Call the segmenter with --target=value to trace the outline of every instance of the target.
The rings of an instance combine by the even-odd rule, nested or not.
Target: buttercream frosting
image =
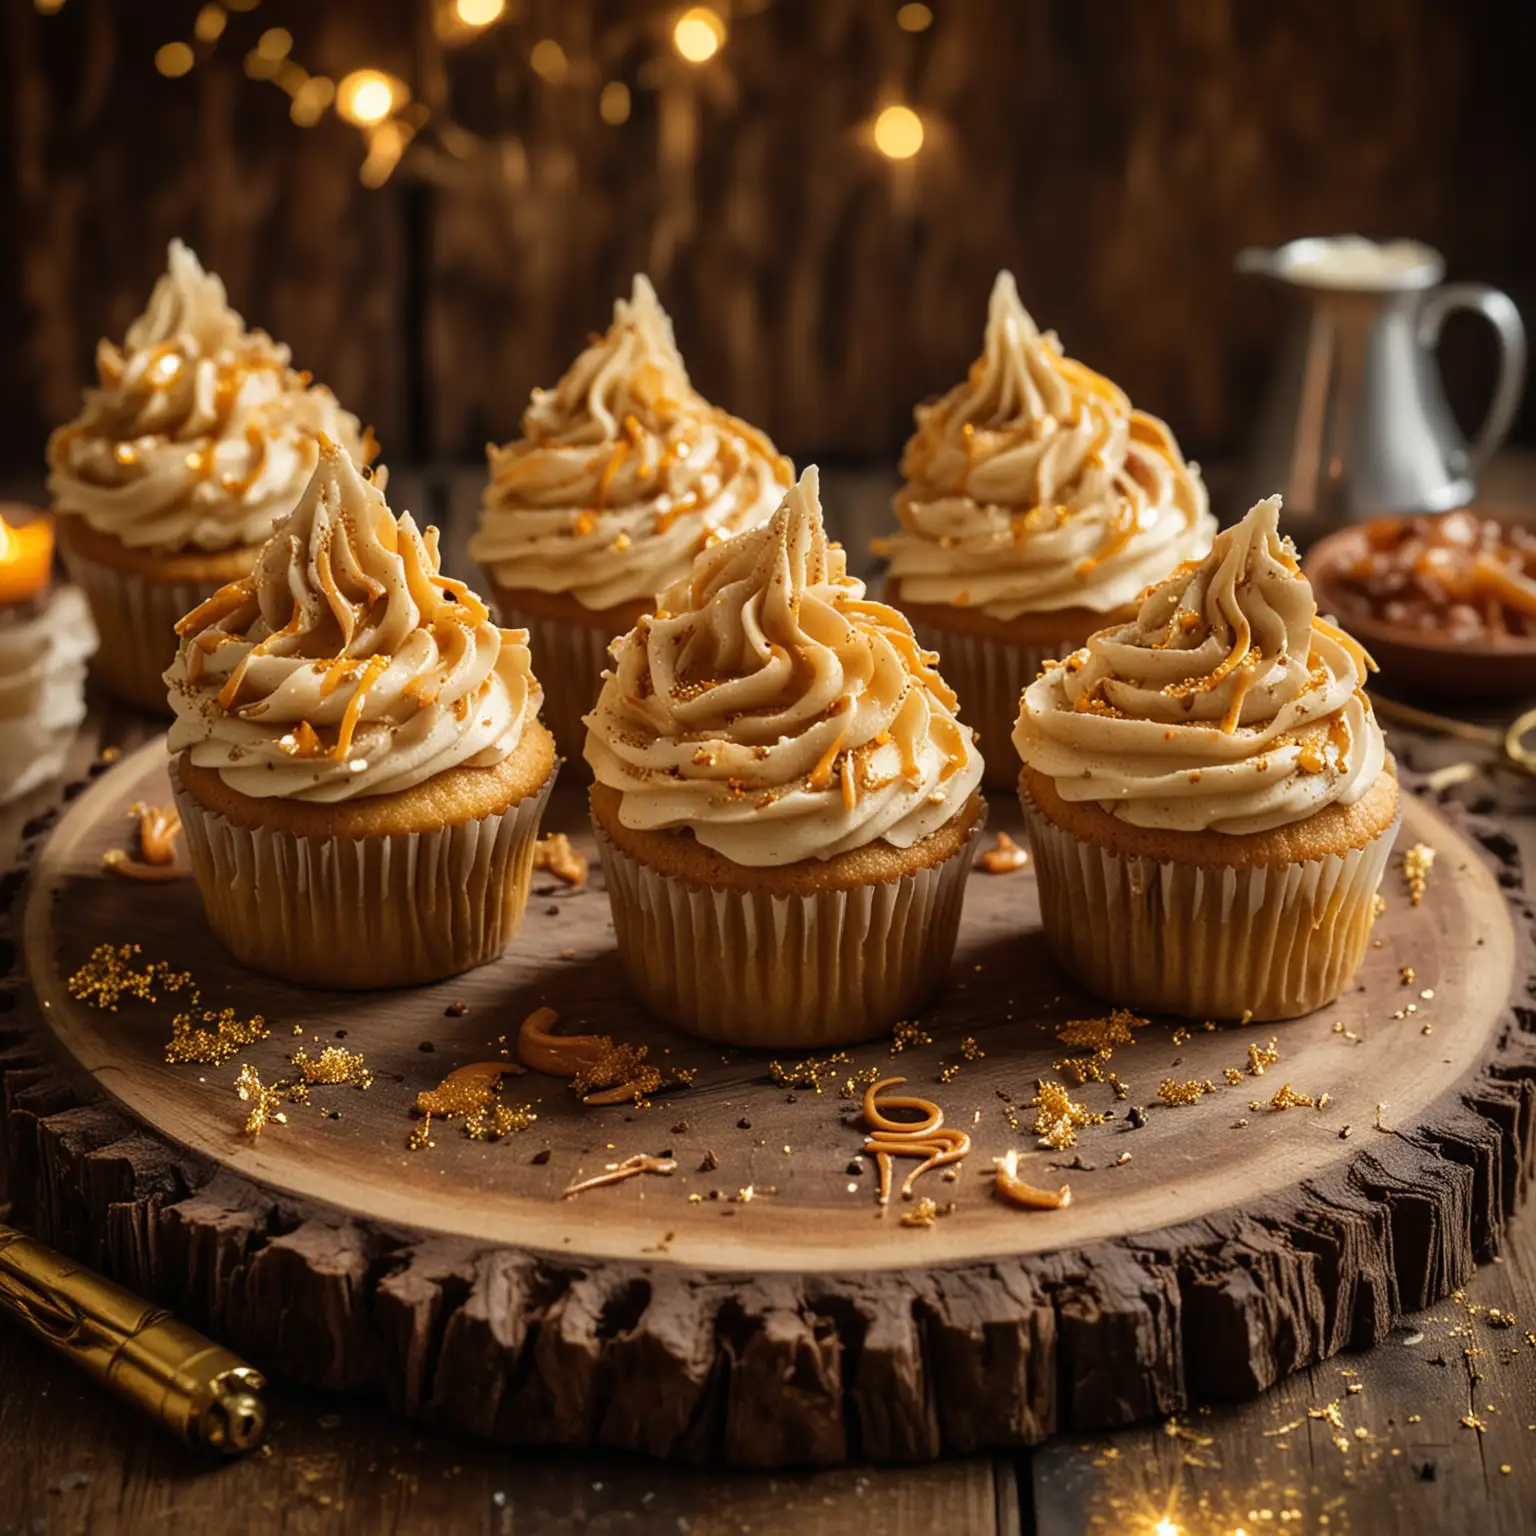
[[[1144,589],[1182,561],[1205,554],[1216,528],[1197,467],[1187,464],[1166,424],[1136,409],[1114,384],[1063,353],[1054,333],[1041,333],[1019,300],[1013,278],[1004,270],[991,291],[984,349],[965,382],[916,412],[918,430],[906,446],[901,466],[905,484],[893,502],[901,526],[891,538],[877,542],[905,599],[917,603],[973,607],[1003,621],[1028,613],[1078,607],[1108,613],[1133,603]]]
[[[250,331],[228,303],[221,279],[204,271],[193,252],[176,239],[144,313],[129,328],[122,348],[104,339],[97,348],[98,387],[86,389],[82,415],[54,433],[48,445],[49,487],[56,512],[82,517],[89,526],[133,548],[210,551],[262,544],[278,519],[291,512],[317,464],[316,435],[322,431],[365,462],[367,455],[356,418],[341,409],[331,392],[290,367],[290,350],[259,330]]]
[[[900,613],[866,598],[864,584],[847,573],[844,550],[825,536],[815,469],[810,467],[768,521],[700,553],[689,575],[661,595],[659,611],[613,644],[614,663],[588,722],[586,757],[598,782],[620,792],[619,822],[639,830],[689,829],[700,842],[742,865],[767,866],[831,857],[881,840],[906,849],[959,813],[981,779],[982,761],[969,729],[956,719],[956,700]]]
[[[176,719],[169,733],[169,750],[217,772],[229,787],[248,796],[331,802],[405,790],[453,767],[493,767],[511,754],[540,707],[542,691],[531,673],[526,631],[498,629],[483,603],[462,584],[441,575],[436,528],[419,529],[408,512],[396,519],[380,490],[339,446],[322,437],[319,464],[295,510],[264,545],[251,577],[227,585],[178,624],[179,651],[166,679]]]
[[[1362,685],[1373,664],[1358,643],[1318,615],[1315,599],[1290,542],[1278,533],[1279,497],[1257,503],[1242,522],[1218,535],[1208,557],[1181,567],[1146,595],[1134,619],[1099,632],[1064,662],[1053,663],[1024,693],[1013,741],[1025,765],[1049,777],[1063,800],[1094,802],[1126,822],[1149,828],[1247,834],[1297,822],[1334,803],[1351,805],[1369,790],[1385,764],[1384,737]]]
[[[535,389],[522,419],[522,439],[487,449],[490,477],[470,553],[500,586],[569,594],[595,611],[651,598],[685,574],[694,555],[704,546],[760,522],[776,508],[792,478],[791,466],[761,433],[703,400],[691,386],[671,326],[647,278],[635,277],[631,299],[617,301],[610,330],[590,343],[553,390]]]

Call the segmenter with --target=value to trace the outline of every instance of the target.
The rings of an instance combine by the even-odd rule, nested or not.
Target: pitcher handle
[[[1459,309],[1479,313],[1493,325],[1499,341],[1500,357],[1498,377],[1485,420],[1474,442],[1467,448],[1453,451],[1453,470],[1474,479],[1507,436],[1522,398],[1527,364],[1526,333],[1515,303],[1501,290],[1479,283],[1455,283],[1442,286],[1426,297],[1419,319],[1419,340],[1428,349],[1436,348],[1445,319]]]

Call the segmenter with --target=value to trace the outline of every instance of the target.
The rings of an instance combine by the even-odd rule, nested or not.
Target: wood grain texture
[[[552,383],[640,268],[656,275],[696,381],[712,398],[763,426],[795,457],[896,454],[917,401],[958,381],[979,346],[986,291],[998,266],[1012,265],[1031,311],[1205,458],[1241,445],[1281,319],[1278,307],[1230,269],[1241,246],[1346,229],[1418,235],[1446,249],[1453,276],[1500,282],[1531,310],[1532,124],[1520,107],[1533,18],[1408,0],[1387,10],[1313,0],[1278,8],[1199,0],[1136,8],[982,0],[939,7],[927,33],[902,33],[887,0],[789,0],[735,8],[727,47],[703,70],[682,65],[665,40],[673,8],[640,0],[529,0],[471,46],[441,51],[424,22],[427,0],[274,0],[235,18],[211,58],[180,82],[153,73],[153,50],[194,14],[79,0],[44,18],[19,0],[7,8],[0,146],[18,174],[0,196],[0,290],[20,297],[0,314],[0,462],[35,462],[48,427],[72,414],[97,335],[118,333],[140,306],[172,233],[185,233],[225,276],[236,301],[379,429],[388,457],[479,457],[485,440],[512,434],[531,385]],[[312,131],[291,125],[279,90],[241,78],[241,53],[270,25],[290,28],[300,62],[336,76],[364,64],[399,72],[434,111],[413,161],[381,192],[360,187],[361,136],[332,118]],[[873,113],[899,99],[924,113],[928,141],[916,162],[892,167],[866,143]],[[1450,337],[1455,398],[1474,420],[1489,387],[1486,337]],[[543,38],[559,40],[572,64],[562,84],[541,81],[528,59]],[[619,128],[600,121],[597,96],[611,79],[630,86],[634,114]]]
[[[499,1439],[635,1448],[671,1458],[759,1464],[914,1459],[1134,1420],[1214,1397],[1248,1395],[1343,1346],[1378,1341],[1401,1311],[1444,1294],[1496,1245],[1530,1170],[1530,1043],[1504,1014],[1489,1067],[1437,1067],[1456,1088],[1401,1102],[1389,1137],[1368,1131],[1376,1087],[1352,1081],[1347,1052],[1368,1060],[1319,1021],[1286,1026],[1284,1076],[1303,1069],[1315,1030],[1339,1109],[1254,1117],[1246,1130],[1228,1129],[1258,1082],[1195,1110],[1153,1109],[1147,1129],[1085,1135],[1071,1231],[992,1207],[975,1173],[954,1188],[961,1208],[927,1235],[875,1221],[867,1181],[837,1172],[858,1143],[837,1102],[756,1086],[763,1063],[702,1062],[700,1087],[650,1111],[563,1111],[546,1091],[536,1131],[495,1148],[448,1140],[414,1161],[401,1152],[410,1095],[516,1021],[535,994],[515,983],[472,994],[486,973],[447,988],[475,998],[464,1025],[443,1026],[439,999],[412,994],[403,1036],[388,1004],[345,1019],[330,1000],[300,1000],[365,1049],[381,1078],[372,1093],[338,1101],[342,1121],[307,1120],[242,1146],[231,1094],[161,1070],[149,1118],[202,1153],[175,1153],[98,1100],[67,1107],[59,1081],[30,1064],[28,1036],[10,1047],[18,1201],[46,1236],[233,1341],[265,1366],[327,1387],[383,1389],[402,1410]],[[954,1107],[1045,1071],[1052,1043],[995,1016],[1012,994],[1021,1020],[1091,1011],[1042,973],[1005,963],[1003,999],[984,973],[999,958],[984,899],[970,930],[981,977],[959,965],[956,1000],[932,1021],[936,1046],[897,1063],[925,1082],[961,1028],[977,1033],[989,1056],[937,1096]],[[1474,996],[1452,972],[1476,940],[1459,930],[1457,888],[1477,857],[1413,812],[1442,844],[1443,892],[1415,929],[1386,922],[1375,966],[1395,970],[1405,941],[1425,981],[1452,1002]],[[685,1172],[550,1206],[567,1176],[664,1140],[675,1145]],[[651,1039],[597,967],[554,966],[549,997],[575,1019]],[[1246,1033],[1197,1036],[1179,1046],[1157,1025],[1131,1053],[1138,1085],[1163,1073],[1220,1076],[1212,1051],[1239,1058]],[[165,1024],[122,1012],[106,1032],[128,1072],[97,1072],[110,1093],[152,1067]],[[1405,995],[1395,976],[1372,981],[1371,1031],[1396,1059],[1414,1055],[1386,1012]],[[581,942],[577,909],[599,893],[548,899],[552,939],[525,938],[530,954]],[[101,931],[86,877],[66,888],[71,946]],[[1189,1203],[1199,1165],[1214,1149],[1229,1178],[1221,1199]],[[295,1010],[243,977],[239,999],[287,1025]],[[1013,1142],[991,1102],[973,1163]],[[96,804],[142,792],[131,763],[92,793]],[[750,1183],[763,1192],[750,1206],[683,1197]],[[213,1103],[222,1118],[217,1147],[191,1123]],[[388,1178],[391,1204],[364,1218],[377,1170]],[[1497,910],[1483,906],[1491,964],[1501,972]],[[187,958],[160,924],[139,917],[133,937],[156,927],[169,958]],[[268,1068],[294,1043],[275,1038],[252,1055]],[[691,1175],[703,1146],[718,1150],[719,1174]],[[424,1219],[411,1189],[433,1185],[437,1208]],[[1006,931],[1020,923],[1011,898],[990,920]],[[1339,1142],[1338,1114],[1349,1114],[1362,1141]],[[1138,1149],[1130,1167],[1110,1166],[1121,1145]],[[1353,998],[1340,1007],[1353,1026],[1367,1020]],[[1473,1037],[1479,1010],[1469,1003],[1459,1024]],[[1434,1063],[1443,1051],[1407,1024]],[[1256,1164],[1281,1170],[1266,1193]]]

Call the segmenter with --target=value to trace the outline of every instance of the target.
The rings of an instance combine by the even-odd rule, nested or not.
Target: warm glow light
[[[280,60],[286,58],[293,46],[292,34],[285,28],[271,28],[263,32],[258,41],[256,51],[261,57],[271,60]]]
[[[933,23],[933,12],[928,5],[915,1],[902,5],[897,12],[896,19],[898,26],[903,30],[913,33],[924,31]]]
[[[561,45],[553,39],[546,38],[539,41],[534,47],[530,55],[530,63],[535,72],[549,83],[558,84],[564,81],[569,71],[569,61]]]
[[[205,4],[199,12],[194,23],[194,35],[200,42],[215,42],[223,33],[227,24],[228,16],[223,6],[218,4]]]
[[[35,8],[40,15],[51,15],[56,14],[63,8],[64,0],[34,0]]]
[[[707,6],[695,6],[684,12],[676,21],[673,31],[674,46],[681,57],[690,63],[701,64],[713,57],[724,44],[727,35],[725,23],[718,12]]]
[[[505,0],[456,0],[455,10],[460,21],[468,27],[486,27],[501,17],[505,10]]]
[[[897,105],[884,108],[876,118],[873,131],[875,144],[880,153],[893,160],[908,159],[916,155],[922,147],[924,140],[924,130],[921,118],[909,107]],[[1166,1536],[1160,1531],[1157,1536]]]
[[[305,81],[295,93],[290,109],[290,117],[295,124],[305,127],[313,126],[335,99],[336,91],[334,83],[325,76],[314,76]]]
[[[1180,1527],[1172,1520],[1165,1518],[1158,1521],[1154,1528],[1155,1536],[1181,1536]]]
[[[177,78],[185,75],[193,68],[194,57],[191,47],[184,42],[177,41],[163,45],[156,52],[154,61],[156,69],[163,75],[170,78]]]
[[[26,601],[45,589],[50,579],[54,541],[52,521],[44,516],[10,525],[0,515],[0,604]],[[12,507],[13,513],[25,515],[24,509]]]
[[[336,107],[338,114],[348,121],[360,126],[377,124],[390,115],[396,103],[398,83],[379,70],[361,69],[352,72],[343,78],[336,89]]]
[[[599,112],[603,121],[610,125],[617,126],[627,121],[631,113],[631,97],[629,89],[623,82],[611,81],[603,87],[599,100]]]

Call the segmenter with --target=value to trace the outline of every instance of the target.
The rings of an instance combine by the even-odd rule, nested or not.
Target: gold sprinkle
[[[239,1018],[232,1007],[215,1012],[204,1010],[198,1013],[189,1010],[178,1013],[172,1020],[172,1036],[166,1047],[165,1058],[168,1064],[219,1065],[249,1046],[267,1038],[270,1032],[261,1016],[255,1015],[248,1019]]]
[[[960,1051],[965,1061],[972,1062],[984,1058],[986,1053],[978,1044],[974,1037],[966,1036],[960,1043]]]
[[[1106,1016],[1092,1019],[1069,1020],[1057,1030],[1057,1038],[1062,1044],[1098,1051],[1106,1051],[1118,1045],[1135,1043],[1134,1030],[1147,1025],[1149,1020],[1120,1007]]]
[[[1274,1065],[1279,1058],[1279,1052],[1276,1038],[1272,1037],[1267,1047],[1260,1047],[1254,1043],[1247,1047],[1248,1060],[1247,1073],[1252,1076],[1263,1075],[1267,1067]]]
[[[1077,1145],[1077,1129],[1102,1123],[1108,1118],[1107,1114],[1091,1112],[1083,1105],[1072,1100],[1063,1085],[1046,1081],[1037,1081],[1036,1095],[1029,1106],[1037,1111],[1033,1129],[1040,1146],[1061,1150]]]
[[[1191,1037],[1191,1030],[1186,1026],[1179,1026],[1174,1031],[1171,1038],[1171,1043],[1176,1047],[1184,1045]]]
[[[906,1049],[931,1044],[931,1036],[917,1025],[915,1021],[907,1020],[899,1022],[894,1026],[890,1051],[891,1055],[899,1054]]]
[[[936,1201],[924,1196],[912,1210],[903,1213],[899,1220],[902,1227],[930,1229],[934,1227],[940,1213]]]
[[[818,1094],[823,1093],[824,1080],[835,1080],[839,1067],[851,1063],[852,1059],[846,1051],[838,1051],[823,1057],[813,1056],[785,1065],[777,1061],[769,1062],[769,1076],[775,1084],[788,1088],[808,1088]],[[843,1096],[851,1097],[851,1093]]]
[[[1436,850],[1427,844],[1417,843],[1408,849],[1403,856],[1402,864],[1403,872],[1408,888],[1411,906],[1417,907],[1421,904],[1436,855]]]
[[[1407,985],[1412,985],[1415,980],[1415,972],[1414,967],[1410,964],[1405,964],[1400,967],[1400,976],[1402,984]]]
[[[1242,1072],[1234,1068],[1229,1067],[1224,1070],[1223,1074],[1226,1082],[1230,1085],[1236,1085],[1241,1083],[1243,1076]]]
[[[173,972],[165,961],[151,961],[142,966],[135,964],[142,952],[138,944],[131,943],[118,946],[105,944],[95,947],[85,964],[68,979],[67,989],[72,998],[94,1008],[115,1012],[124,996],[137,1000],[157,1002],[161,993],[174,993],[192,989],[194,1006],[199,997],[189,972]]]
[[[1194,1104],[1204,1095],[1215,1091],[1215,1085],[1209,1080],[1189,1080],[1181,1083],[1170,1078],[1161,1083],[1158,1090],[1158,1097],[1166,1103],[1176,1106],[1185,1106]]]

